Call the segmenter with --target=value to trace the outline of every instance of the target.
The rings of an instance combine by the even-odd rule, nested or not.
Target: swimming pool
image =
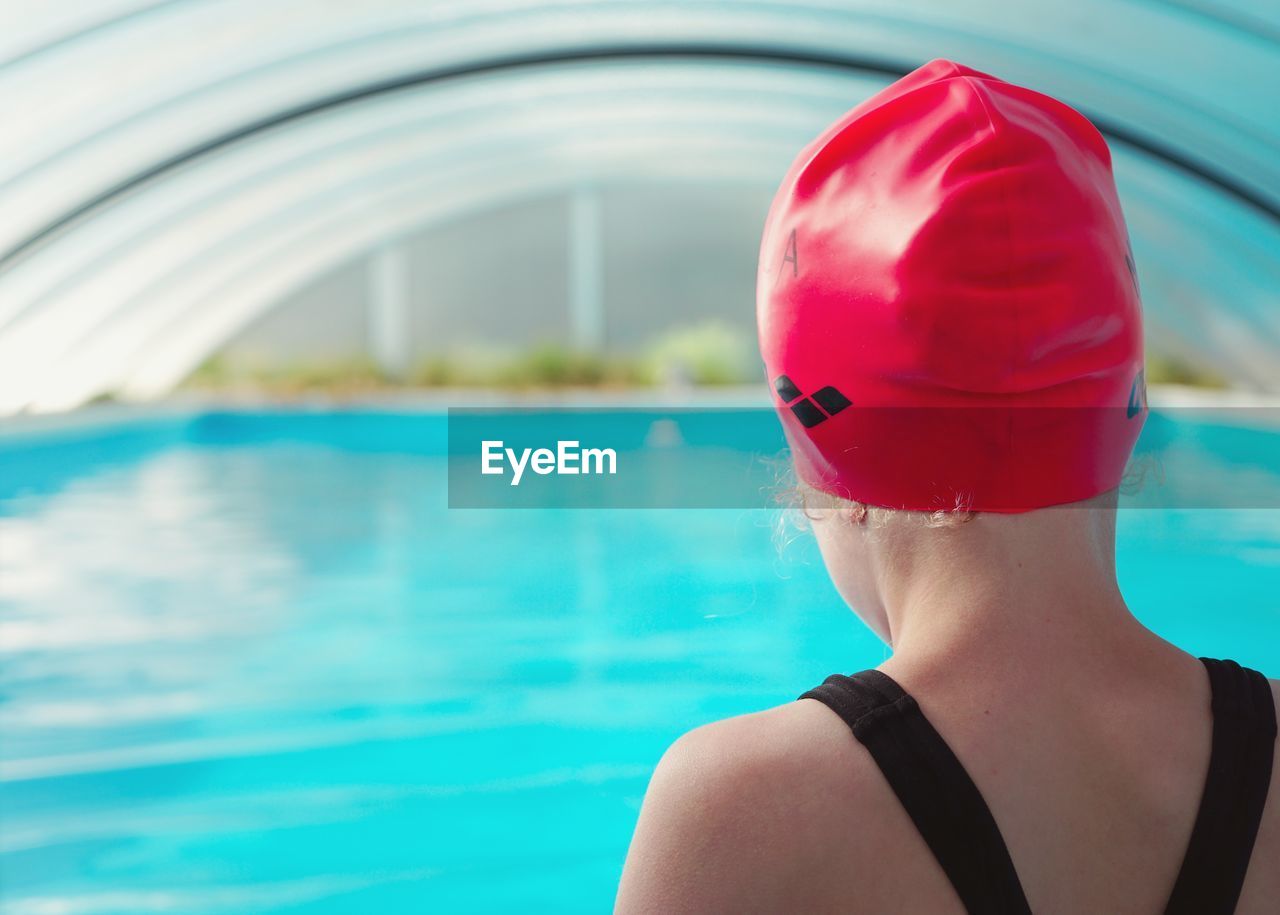
[[[7,438],[0,467],[0,900],[10,913],[539,911],[596,912],[608,909],[649,772],[671,739],[705,721],[788,701],[832,672],[874,665],[885,650],[838,602],[808,538],[779,549],[771,512],[763,510],[448,510],[443,416],[410,412],[281,410],[132,416],[70,431]],[[1120,529],[1121,585],[1146,623],[1189,650],[1280,672],[1280,510],[1123,511]]]

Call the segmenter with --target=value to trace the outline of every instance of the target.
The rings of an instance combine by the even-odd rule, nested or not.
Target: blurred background
[[[1273,408],[1280,384],[1280,6],[1257,0],[695,2],[691,0],[92,0],[0,3],[0,619],[0,908],[11,913],[559,911],[607,910],[651,766],[674,736],[705,721],[788,701],[832,672],[877,664],[885,650],[847,615],[803,532],[778,534],[775,511],[449,511],[442,408],[480,399],[767,405],[754,338],[755,257],[768,201],[797,150],[848,108],[927,60],[943,56],[1057,96],[1089,115],[1109,139],[1146,307],[1151,402]],[[1276,509],[1125,512],[1120,530],[1124,593],[1145,622],[1196,653],[1231,657],[1280,677],[1280,518]],[[1258,413],[1226,423],[1164,424],[1194,442],[1204,477],[1231,471],[1272,490],[1280,479],[1280,433]],[[777,427],[753,419],[729,445],[751,455],[781,448]]]
[[[853,104],[928,59],[945,55],[1060,97],[1089,114],[1108,137],[1135,247],[1150,328],[1153,378],[1275,390],[1279,386],[1280,120],[1275,114],[1280,16],[1273,5],[1249,0],[1130,0],[1067,5],[987,2],[390,2],[94,2],[6,3],[0,39],[0,112],[6,124],[0,190],[0,412],[66,409],[97,398],[151,399],[183,386],[290,386],[660,383],[674,370],[712,382],[756,381],[752,316],[754,261],[763,215],[783,170],[802,145]]]

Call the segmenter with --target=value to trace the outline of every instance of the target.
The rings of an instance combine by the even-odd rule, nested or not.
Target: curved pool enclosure
[[[609,907],[648,775],[670,740],[702,722],[787,702],[829,674],[878,664],[886,649],[840,604],[809,538],[779,537],[771,509],[570,510],[448,510],[444,415],[412,412],[279,410],[129,416],[0,436],[0,898],[7,913],[502,911],[598,912]],[[1191,652],[1280,669],[1280,512],[1202,508],[1121,511],[1119,560],[1125,596],[1143,621]],[[1209,454],[1232,454],[1242,434],[1256,463],[1244,477],[1280,487],[1280,433],[1209,425],[1195,432]],[[734,443],[744,458],[775,452],[781,436],[770,412],[737,424]]]
[[[7,124],[0,187],[0,413],[65,409],[102,395],[147,399],[164,394],[228,340],[338,263],[378,259],[404,235],[523,200],[555,199],[577,212],[594,213],[591,194],[613,186],[699,187],[764,204],[794,152],[845,109],[930,58],[947,56],[1060,96],[1090,115],[1109,138],[1138,263],[1153,346],[1194,360],[1235,383],[1272,391],[1280,387],[1280,164],[1280,122],[1273,89],[1280,84],[1280,17],[1270,5],[1214,0],[1008,4],[985,0],[694,3],[485,0],[425,3],[399,0],[317,6],[297,0],[207,3],[111,0],[94,4],[54,3],[0,14],[0,115]],[[597,344],[610,325],[607,297],[589,271],[567,283],[574,341]],[[588,216],[577,237],[588,250],[598,217]],[[394,348],[395,325],[373,336]],[[495,269],[479,256],[475,273]]]

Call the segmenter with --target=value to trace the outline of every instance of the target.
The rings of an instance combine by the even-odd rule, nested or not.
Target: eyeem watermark
[[[450,407],[446,430],[427,420],[419,424],[414,453],[447,458],[449,509],[772,509],[792,491],[785,459],[786,438],[774,407],[660,407],[566,406]],[[1230,408],[1155,408],[1149,412],[1130,467],[1120,487],[1120,508],[1191,509],[1280,509],[1280,405]],[[929,463],[910,451],[911,430],[927,424],[987,431],[993,424],[984,407],[882,408],[842,404],[835,394],[815,385],[815,391],[781,391],[780,397],[802,392],[783,407],[786,422],[825,417],[817,428],[838,432],[841,424],[855,421],[905,433],[876,440],[874,447],[901,448],[904,462]],[[1131,406],[1124,402],[1103,408],[1013,408],[1018,429],[1078,427],[1078,410],[1097,411],[1096,421],[1124,426]],[[947,454],[937,455],[939,487],[946,486]],[[406,446],[398,430],[385,446],[398,452]],[[807,398],[814,402],[803,417],[792,408]],[[384,434],[380,425],[373,425],[371,434]]]
[[[506,464],[511,468],[511,486],[518,486],[527,468],[540,475],[616,474],[617,455],[613,448],[581,448],[579,440],[559,440],[554,450],[547,448],[525,448],[520,450],[504,447],[504,441],[486,440],[482,443],[481,473],[489,475],[501,475],[506,473]]]

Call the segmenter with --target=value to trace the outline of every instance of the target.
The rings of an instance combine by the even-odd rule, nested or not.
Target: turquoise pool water
[[[114,422],[94,429],[0,440],[0,901],[8,913],[283,912],[601,912],[609,907],[647,777],[665,746],[684,730],[712,719],[786,702],[830,673],[876,664],[885,650],[839,603],[807,538],[780,549],[768,510],[447,510],[442,417],[378,412],[209,414]],[[1280,673],[1280,510],[1202,510],[1122,512],[1120,546],[1124,592],[1143,620],[1186,648]],[[760,427],[742,447],[767,446],[773,427]]]

